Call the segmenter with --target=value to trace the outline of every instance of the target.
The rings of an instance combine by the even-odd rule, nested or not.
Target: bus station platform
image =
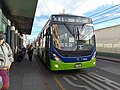
[[[37,61],[36,60],[34,55],[33,54],[33,58],[31,63],[28,58],[27,53],[26,54],[23,60],[20,62],[15,61],[11,67],[10,71],[9,72],[10,82],[10,86],[9,90],[47,90],[46,86],[44,82],[43,76],[42,75],[41,70]]]

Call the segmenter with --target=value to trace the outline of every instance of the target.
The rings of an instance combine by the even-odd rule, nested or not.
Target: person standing
[[[33,49],[33,45],[31,44],[28,48],[28,50],[27,51],[30,62],[32,62]]]
[[[0,90],[8,90],[9,86],[9,78],[8,73],[9,75],[9,70],[13,61],[14,61],[13,56],[13,54],[10,46],[9,45],[9,44],[4,41],[4,32],[2,31],[0,31],[0,76],[2,77],[3,85],[1,89]]]

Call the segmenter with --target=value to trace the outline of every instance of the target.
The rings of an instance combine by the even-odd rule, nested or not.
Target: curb
[[[120,59],[107,57],[100,56],[96,56],[97,59],[105,60],[115,62],[120,63]]]

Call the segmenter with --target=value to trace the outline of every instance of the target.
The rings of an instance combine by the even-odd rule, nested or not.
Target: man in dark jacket
[[[32,62],[33,49],[33,46],[32,43],[28,49],[28,53],[27,51],[28,55],[30,62]]]

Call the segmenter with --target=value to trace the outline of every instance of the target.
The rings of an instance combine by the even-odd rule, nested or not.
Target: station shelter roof
[[[4,2],[6,6],[10,12],[13,22],[15,22],[15,26],[17,26],[19,32],[23,34],[26,34],[30,35],[32,30],[32,27],[34,19],[36,9],[37,5],[37,1],[39,0],[4,0]]]

